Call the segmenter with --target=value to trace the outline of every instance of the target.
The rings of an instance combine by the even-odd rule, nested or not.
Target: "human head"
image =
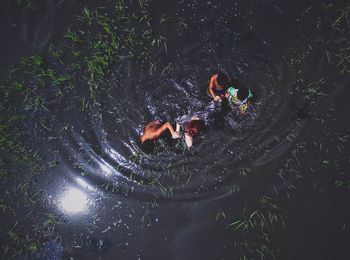
[[[187,125],[185,128],[185,132],[191,137],[194,137],[201,133],[204,127],[203,121],[201,120],[195,119],[197,120],[191,120]]]
[[[239,90],[240,86],[240,83],[238,79],[233,77],[234,78],[231,78],[232,83],[231,86],[237,89],[238,88]]]
[[[248,97],[249,93],[248,89],[243,87],[239,88],[239,89],[237,93],[237,98],[241,101],[243,101]]]
[[[228,82],[228,77],[225,73],[221,72],[218,72],[217,81],[217,83],[221,86],[227,86]]]
[[[144,140],[146,141],[141,142],[140,147],[143,152],[147,154],[151,153],[155,148],[155,144],[154,141],[150,140]]]

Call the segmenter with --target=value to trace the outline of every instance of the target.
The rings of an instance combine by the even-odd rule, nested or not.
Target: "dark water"
[[[76,84],[73,94],[64,97],[67,102],[49,107],[52,117],[47,123],[50,131],[37,130],[35,118],[27,124],[27,132],[33,147],[37,148],[45,159],[51,158],[46,152],[53,151],[60,164],[35,180],[33,187],[44,192],[43,203],[35,207],[33,217],[18,217],[27,232],[50,213],[57,215],[61,221],[53,237],[41,240],[41,248],[33,258],[52,259],[239,259],[241,253],[235,242],[240,236],[227,226],[245,214],[251,215],[258,206],[263,195],[273,197],[286,224],[286,229],[277,228],[270,239],[281,249],[276,259],[348,259],[349,221],[348,191],[344,188],[338,189],[334,182],[349,173],[349,145],[341,140],[349,131],[349,115],[348,111],[349,77],[337,74],[327,62],[325,54],[326,43],[319,41],[320,34],[314,25],[322,14],[319,1],[153,1],[150,6],[152,21],[151,26],[155,33],[164,32],[158,24],[163,14],[172,17],[166,28],[166,47],[152,53],[153,59],[162,58],[156,70],[144,70],[137,64],[126,61],[119,72],[110,72],[106,78],[108,94],[97,95],[97,104],[88,104],[89,112],[82,110],[78,96],[86,91],[86,83]],[[242,117],[230,110],[211,127],[195,144],[194,149],[186,150],[181,142],[160,141],[156,150],[149,154],[143,153],[139,147],[138,137],[148,121],[158,119],[173,121],[177,116],[204,109],[210,100],[207,90],[210,77],[219,70],[224,71],[238,79],[241,85],[253,89],[256,99],[248,114]],[[35,52],[45,54],[50,42],[60,46],[66,43],[61,33],[69,27],[78,26],[75,18],[82,10],[83,2],[47,1],[39,10],[28,13],[6,2],[1,11],[2,20],[1,73],[20,57]],[[92,8],[111,7],[110,3],[89,1],[86,5]],[[4,218],[3,234],[12,231],[13,219]],[[59,69],[65,70],[63,63]]]

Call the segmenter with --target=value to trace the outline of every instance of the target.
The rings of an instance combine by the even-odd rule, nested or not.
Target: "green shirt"
[[[229,101],[233,103],[235,105],[240,106],[246,104],[249,99],[253,98],[253,94],[249,89],[248,92],[249,92],[248,97],[244,100],[243,101],[239,100],[237,96],[238,90],[238,89],[231,87],[227,90],[230,94]]]

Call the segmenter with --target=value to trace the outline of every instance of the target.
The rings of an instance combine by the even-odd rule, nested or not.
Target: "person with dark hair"
[[[192,114],[186,115],[179,117],[175,120],[176,122],[176,131],[179,135],[184,137],[185,143],[189,149],[193,144],[193,139],[201,134],[204,130],[207,127],[211,124],[214,118],[214,114],[221,109],[221,105],[216,101],[212,101],[206,108],[204,111],[200,111]],[[181,133],[182,130],[183,136]]]
[[[180,129],[182,125],[184,132],[183,136],[187,147],[191,147],[193,143],[193,138],[199,135],[202,131],[204,127],[204,123],[199,116],[184,116],[177,120],[176,132],[169,122],[163,123],[160,121],[154,121],[150,122],[145,126],[143,135],[141,137],[141,141],[142,147],[148,150],[146,147],[153,145],[154,148],[155,141],[159,138],[168,130],[169,130],[171,134],[173,139],[180,138]]]
[[[141,143],[143,144],[147,141],[153,141],[153,142],[163,135],[167,129],[168,130],[169,130],[171,134],[173,139],[175,139],[179,138],[179,134],[175,132],[174,128],[172,126],[169,122],[163,123],[159,120],[155,120],[157,121],[152,121],[150,122],[145,126],[143,135],[141,135]]]
[[[193,143],[193,138],[201,134],[204,128],[204,123],[200,117],[196,116],[186,116],[178,119],[176,128],[176,132],[180,134],[180,130],[182,127],[184,140],[188,148],[192,147]]]
[[[228,85],[232,84],[232,79],[226,74],[222,72],[218,72],[218,73],[212,76],[210,80],[209,87],[209,91],[211,95],[215,101],[221,101],[225,96],[225,94],[227,90]]]
[[[163,123],[159,120],[150,122],[145,126],[143,135],[141,135],[141,143],[145,149],[145,146],[154,145],[155,141],[162,136],[168,130],[169,130],[173,139],[183,138],[188,148],[190,148],[193,144],[193,139],[198,136],[203,132],[204,128],[208,126],[213,120],[214,113],[221,109],[221,105],[214,101],[209,104],[204,111],[200,111],[189,115],[186,115],[176,118],[176,131],[169,122]]]
[[[249,90],[247,88],[243,87],[238,88],[230,87],[227,91],[225,95],[228,99],[230,104],[238,108],[241,115],[244,115],[251,104],[252,103],[253,93]]]

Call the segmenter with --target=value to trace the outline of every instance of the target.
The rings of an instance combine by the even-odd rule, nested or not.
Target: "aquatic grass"
[[[184,28],[185,30],[188,26],[187,22],[186,24],[184,18],[181,18],[181,16],[178,20],[178,28],[180,29]]]
[[[110,35],[114,35],[114,24],[113,20],[109,19],[109,18],[103,15],[97,15],[96,20],[97,24],[101,26],[104,32]]]
[[[335,183],[336,187],[341,188],[339,187],[343,187],[346,188],[349,192],[350,190],[350,180],[335,180]]]
[[[221,218],[226,218],[226,215],[223,209],[220,209],[217,213],[215,220],[217,221]]]
[[[80,109],[83,113],[84,112],[90,111],[91,107],[90,101],[84,97],[80,97],[79,99],[80,105]]]
[[[81,16],[84,21],[89,25],[92,25],[93,21],[95,17],[94,12],[85,7],[84,8],[82,12],[82,16]]]
[[[49,49],[50,50],[48,50],[51,55],[55,58],[62,64],[63,64],[63,63],[62,59],[61,59],[63,55],[63,51],[56,48],[54,45],[50,44]]]
[[[230,188],[229,193],[229,195],[231,195],[235,193],[239,193],[240,191],[240,186],[238,185],[234,185],[234,186]]]
[[[23,233],[23,229],[28,231],[28,228],[17,222],[13,225],[9,231],[4,235],[8,237],[9,244],[1,246],[3,253],[2,257],[7,258],[21,258],[24,256],[32,258],[37,258],[37,254],[41,248],[44,242],[56,238],[56,229],[58,225],[62,224],[62,221],[57,217],[59,216],[49,213],[40,218],[30,231],[30,233]],[[28,214],[25,218],[29,218]]]
[[[318,23],[317,28],[320,30],[324,30],[328,32],[327,39],[321,37],[319,41],[325,42],[327,46],[325,53],[328,63],[333,66],[340,75],[344,75],[350,73],[350,43],[349,39],[350,35],[350,4],[343,2],[345,3],[340,3],[322,4],[322,7],[325,12],[323,18],[320,17]]]
[[[148,29],[142,30],[138,29],[129,25],[136,24],[140,25],[139,16],[133,11],[129,16],[125,15],[130,11],[122,0],[116,3],[116,12],[118,17],[119,12],[123,11],[122,19],[116,19],[105,14],[101,15],[97,11],[93,14],[84,8],[84,16],[88,17],[90,25],[103,29],[97,34],[87,33],[87,40],[88,50],[93,50],[85,55],[83,64],[81,66],[82,69],[86,66],[89,76],[88,82],[90,97],[94,103],[98,103],[97,84],[104,88],[104,81],[112,66],[117,67],[117,71],[121,68],[124,62],[128,59],[136,59],[142,64],[147,64],[147,61],[151,59],[150,50],[148,50],[144,41],[150,38],[151,33],[150,24],[150,18],[148,14],[148,1],[142,1],[140,4],[143,9],[140,12],[145,19],[140,22],[145,22]],[[162,35],[158,41],[158,46],[166,39]],[[81,56],[82,53],[75,51],[75,56]],[[117,36],[116,31],[122,34]]]
[[[73,163],[73,167],[76,169],[78,169],[81,176],[83,177],[89,174],[87,168],[86,170],[86,166],[84,164],[80,163]]]
[[[154,35],[151,26],[151,16],[149,10],[149,1],[143,0],[139,2],[140,9],[131,8],[127,1],[116,1],[115,8],[109,9],[107,14],[105,9],[91,10],[85,7],[77,19],[79,23],[69,28],[63,36],[63,46],[49,45],[46,52],[25,57],[17,64],[12,67],[6,82],[1,82],[0,93],[3,98],[0,103],[0,179],[8,181],[12,181],[20,177],[20,182],[9,193],[21,197],[30,204],[41,203],[44,199],[43,193],[34,191],[33,177],[59,164],[58,160],[53,155],[45,153],[45,163],[41,160],[40,155],[43,151],[34,150],[31,143],[26,141],[33,139],[37,142],[54,142],[62,138],[67,131],[72,128],[71,123],[63,116],[57,116],[57,109],[64,107],[61,112],[69,113],[72,108],[70,101],[74,100],[86,115],[91,112],[98,113],[104,98],[111,93],[111,88],[119,88],[118,84],[110,85],[110,78],[115,77],[118,83],[126,76],[123,70],[126,63],[139,66],[140,70],[151,71],[156,74],[159,69],[163,73],[170,71],[170,65],[163,65],[161,59],[152,57],[152,53],[159,49],[168,52],[165,34],[166,30],[167,16],[161,16],[162,30],[159,35]],[[48,215],[48,220],[34,227],[35,232],[29,227],[28,237],[24,239],[22,235],[25,228],[21,223],[13,229],[7,239],[12,242],[3,246],[6,257],[14,258],[28,254],[33,257],[39,251],[43,241],[42,236],[45,232],[50,233],[49,238],[55,234],[54,226],[59,224]],[[163,196],[171,196],[173,189],[159,180],[150,181],[141,179],[129,173],[124,173],[141,186],[153,184],[160,187]],[[108,190],[128,194],[131,190],[122,189],[114,183],[108,186]],[[74,165],[82,175],[88,174],[87,169],[79,165]],[[7,214],[12,213],[10,204],[5,205],[0,207]],[[135,164],[141,160],[141,155],[134,155]],[[170,168],[165,171],[170,175],[175,176]],[[22,242],[13,247],[16,240],[20,238]],[[28,214],[33,217],[36,213],[33,209]],[[130,103],[123,103],[122,107],[128,107]],[[28,173],[22,176],[20,174],[28,170]],[[78,88],[77,84],[86,88]],[[127,171],[119,167],[119,171]],[[152,46],[152,39],[156,40]],[[45,133],[44,139],[41,134]]]
[[[322,97],[327,96],[327,94],[323,92],[323,87],[326,83],[324,78],[320,78],[320,79],[314,82],[311,82],[303,88],[301,92],[303,93],[304,97],[305,100],[314,102],[318,101],[318,99]]]
[[[54,79],[54,84],[58,86],[69,82],[73,82],[73,77],[69,75],[60,75],[55,78]]]
[[[65,34],[64,37],[71,40],[74,43],[81,43],[83,42],[79,35],[75,32],[70,30],[72,29],[69,28]]]
[[[240,169],[239,176],[243,176],[243,177],[248,175],[248,174],[252,172],[252,170],[251,169],[246,167],[243,167]]]
[[[124,1],[117,1],[115,9],[120,13],[111,15],[110,19],[101,14],[97,11],[83,10],[83,21],[89,25],[90,30],[83,34],[73,30],[71,35],[67,37],[69,44],[73,44],[72,51],[73,55],[64,55],[74,57],[73,63],[69,64],[60,53],[51,54],[58,57],[74,70],[74,76],[70,74],[66,75],[61,70],[52,68],[52,63],[47,67],[42,57],[32,59],[27,65],[26,74],[32,76],[32,81],[20,80],[14,83],[14,94],[19,92],[23,94],[25,102],[17,111],[25,110],[25,115],[35,112],[37,116],[47,116],[44,111],[54,113],[46,108],[48,101],[44,98],[50,88],[59,85],[69,84],[72,78],[78,78],[83,86],[87,86],[88,94],[83,91],[72,91],[79,102],[82,111],[87,113],[96,112],[96,106],[108,90],[107,78],[114,69],[119,80],[124,75],[122,69],[126,61],[139,62],[149,71],[163,75],[171,70],[171,66],[165,65],[156,60],[152,60],[152,48],[162,48],[167,54],[168,48],[165,36],[155,35],[149,27],[150,16],[147,10],[149,2],[141,0],[139,4],[141,11],[137,13],[131,13]],[[252,259],[251,254],[255,258],[267,258],[276,254],[276,250],[269,243],[272,239],[271,232],[269,226],[275,227],[279,219],[274,206],[270,205],[251,211],[252,213],[242,217],[236,225],[231,225],[235,232],[241,232],[248,238],[238,241],[239,246],[250,250],[247,255],[242,256],[242,259]],[[289,169],[281,173],[281,177],[288,173],[301,177],[300,170],[294,165],[298,160],[296,154],[303,149],[298,147],[292,151],[294,158],[287,161]],[[172,192],[171,187],[167,187],[162,180],[155,179],[149,184],[159,186],[163,195],[168,196]],[[314,83],[307,87],[306,99],[313,101],[313,96],[322,96]],[[334,55],[333,50],[329,50],[329,61],[334,62],[343,57],[345,61],[338,66],[340,72],[343,65],[347,66],[346,55]],[[39,250],[40,243],[28,242],[27,249],[33,254]],[[192,173],[188,166],[183,166],[183,176],[187,178],[187,184],[191,181]],[[106,183],[104,187],[109,190],[119,191],[119,187],[114,184]],[[18,188],[24,192],[31,186],[26,182]],[[286,138],[294,142],[297,136],[294,132]],[[10,235],[17,240],[20,236],[15,229]],[[42,126],[48,131],[52,131],[52,127],[43,123]],[[137,30],[136,22],[142,23],[142,30]],[[131,180],[137,181],[137,176],[129,174]],[[179,20],[179,27],[186,27],[186,24]],[[340,181],[335,184],[342,188],[344,182]],[[64,93],[59,89],[56,94],[61,97]],[[255,236],[251,238],[248,234],[252,229]],[[345,20],[341,19],[337,23],[337,28]],[[165,174],[174,176],[168,168]],[[217,218],[221,218],[223,213],[218,213]],[[73,48],[79,43],[79,50]],[[136,161],[140,159],[136,156],[132,159]],[[319,19],[319,28],[323,25]],[[266,234],[260,230],[269,230]],[[331,167],[330,163],[326,163],[327,167]],[[79,42],[82,38],[84,34],[84,41]],[[28,101],[29,109],[25,108]],[[52,140],[57,138],[52,134]],[[3,176],[9,176],[6,171]],[[7,128],[7,132],[13,129]],[[16,145],[10,142],[10,146]],[[24,131],[19,129],[20,134]],[[140,185],[144,184],[142,179]],[[125,103],[126,108],[129,103]],[[13,140],[10,135],[9,140]],[[339,42],[343,45],[344,41]]]
[[[239,234],[239,239],[235,242],[235,246],[240,250],[241,255],[241,259],[254,259],[258,258],[263,259],[278,259],[279,249],[273,244],[272,235],[276,228],[283,229],[286,227],[282,216],[279,212],[279,209],[271,197],[265,196],[261,196],[259,208],[253,211],[249,214],[246,214],[239,219],[236,220],[226,227]],[[242,212],[246,212],[245,208]]]
[[[340,74],[346,74],[350,72],[350,45],[349,47],[343,48],[339,50],[339,53],[335,54],[333,55],[338,58],[338,60],[336,66]]]
[[[336,12],[338,13],[338,17],[332,22],[331,26],[332,26],[334,30],[340,31],[343,30],[344,27],[343,26],[344,23],[349,24],[350,12],[350,6],[346,6],[340,9],[337,9]]]
[[[30,155],[30,149],[28,145],[24,143],[22,134],[20,130],[17,125],[23,118],[17,116],[13,117],[8,120],[1,116],[0,117],[0,152],[2,160],[0,161],[1,171],[6,177],[8,173],[15,173],[22,164],[28,164],[32,165],[33,159]],[[7,159],[5,164],[5,158]],[[10,166],[12,167],[5,167]]]
[[[72,51],[72,53],[74,56],[74,57],[78,58],[76,57],[81,57],[82,55],[81,51]],[[74,64],[78,64],[81,65],[79,63],[72,63]]]
[[[34,73],[36,75],[42,74],[43,71],[44,61],[43,57],[39,55],[36,54],[27,58],[23,58],[20,63],[22,69],[24,69],[24,72],[30,73]]]

